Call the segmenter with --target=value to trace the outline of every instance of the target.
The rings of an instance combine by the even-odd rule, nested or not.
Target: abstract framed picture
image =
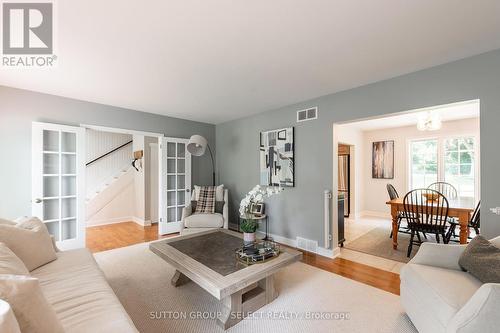
[[[372,147],[372,178],[379,179],[394,179],[394,141],[380,141],[378,142],[373,142]]]
[[[260,132],[260,185],[292,187],[295,185],[294,171],[294,127],[280,129]]]

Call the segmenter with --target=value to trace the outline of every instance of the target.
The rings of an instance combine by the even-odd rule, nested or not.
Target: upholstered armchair
[[[458,261],[466,245],[449,245],[424,242],[421,246],[417,254],[401,271],[401,303],[413,323],[420,333],[453,332],[498,332],[500,325],[500,283],[483,283],[470,274],[461,270]],[[495,246],[500,248],[500,236],[490,240]]]
[[[183,208],[181,228],[181,235],[206,231],[219,228],[228,229],[228,189],[223,189],[222,194],[223,192],[222,198],[216,194],[216,202],[215,213],[211,214],[205,214],[195,213],[198,193],[198,187],[195,186],[195,188],[192,192],[191,203]]]

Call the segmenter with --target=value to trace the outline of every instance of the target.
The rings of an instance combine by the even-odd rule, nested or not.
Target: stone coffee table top
[[[243,245],[242,234],[224,229],[216,229],[210,231],[171,238],[150,243],[150,250],[172,265],[178,271],[220,300],[236,292],[253,284],[262,279],[275,273],[282,268],[301,259],[302,254],[296,250],[283,248],[279,256],[265,262],[246,266],[236,259],[235,250]]]
[[[168,243],[169,245],[193,259],[220,274],[224,276],[237,271],[246,267],[237,260],[235,254],[236,249],[242,246],[242,241],[240,237],[223,232],[216,232],[185,239],[175,240]]]

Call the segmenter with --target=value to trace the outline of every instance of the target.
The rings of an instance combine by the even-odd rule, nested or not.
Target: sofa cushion
[[[0,224],[7,225],[15,225],[18,224],[14,221],[2,218],[0,218]]]
[[[29,275],[29,272],[24,264],[5,244],[0,242],[0,274],[28,275]]]
[[[91,253],[86,249],[57,252],[57,260],[35,270],[31,274],[39,278],[42,289],[48,300],[53,306],[65,329],[72,332],[137,332],[130,318],[109,285]]]
[[[0,241],[6,244],[23,262],[29,271],[41,266],[56,259],[56,255],[50,235],[44,223],[43,223],[37,217],[23,219],[15,225],[4,224],[0,224]]]
[[[12,308],[22,333],[64,333],[63,327],[54,310],[45,297],[40,287],[39,279],[33,277],[18,275],[0,275],[0,298],[8,302]]]
[[[19,325],[10,305],[10,304],[5,301],[0,299],[0,332],[15,333],[21,333]]]
[[[478,235],[469,243],[462,254],[459,259],[459,265],[463,270],[468,272],[484,283],[500,283],[500,249],[495,246],[482,236]]]
[[[455,314],[472,296],[482,285],[480,281],[468,273],[457,270],[451,270],[437,267],[415,264],[406,264],[401,271],[401,283],[407,290],[411,290],[415,296],[419,298],[419,306],[424,309],[428,309],[440,323],[440,325],[446,327],[447,323]]]
[[[57,252],[58,259],[31,272],[32,276],[39,278],[42,289],[48,300],[52,305],[67,332],[101,332],[105,333],[116,332],[137,332],[131,320],[106,280],[102,272],[97,265],[93,256],[87,249],[78,249],[69,251]]]
[[[189,216],[184,219],[184,226],[187,228],[219,228],[223,227],[224,221],[222,214],[218,213],[212,214],[194,214]]]

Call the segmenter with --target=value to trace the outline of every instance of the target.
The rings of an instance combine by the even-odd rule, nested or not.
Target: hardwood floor
[[[333,259],[321,256],[310,252],[302,251],[303,255],[302,262],[338,275],[399,295],[400,278],[398,274],[386,271],[352,261],[340,258]],[[131,245],[143,242],[147,242],[163,238],[174,237],[177,234],[159,237],[157,225],[146,227],[142,227],[133,222],[124,222],[122,223],[92,227],[87,228],[86,239],[87,246],[93,253]]]
[[[86,246],[94,253],[127,246],[139,243],[152,241],[162,238],[166,238],[176,236],[177,234],[159,237],[158,232],[158,225],[156,224],[149,227],[143,227],[134,222],[125,222],[113,224],[86,228]]]
[[[400,294],[400,279],[399,274],[383,270],[342,258],[335,258],[333,259],[321,256],[313,253],[303,251],[303,257],[302,262],[316,267],[345,277],[392,293],[398,295]]]

